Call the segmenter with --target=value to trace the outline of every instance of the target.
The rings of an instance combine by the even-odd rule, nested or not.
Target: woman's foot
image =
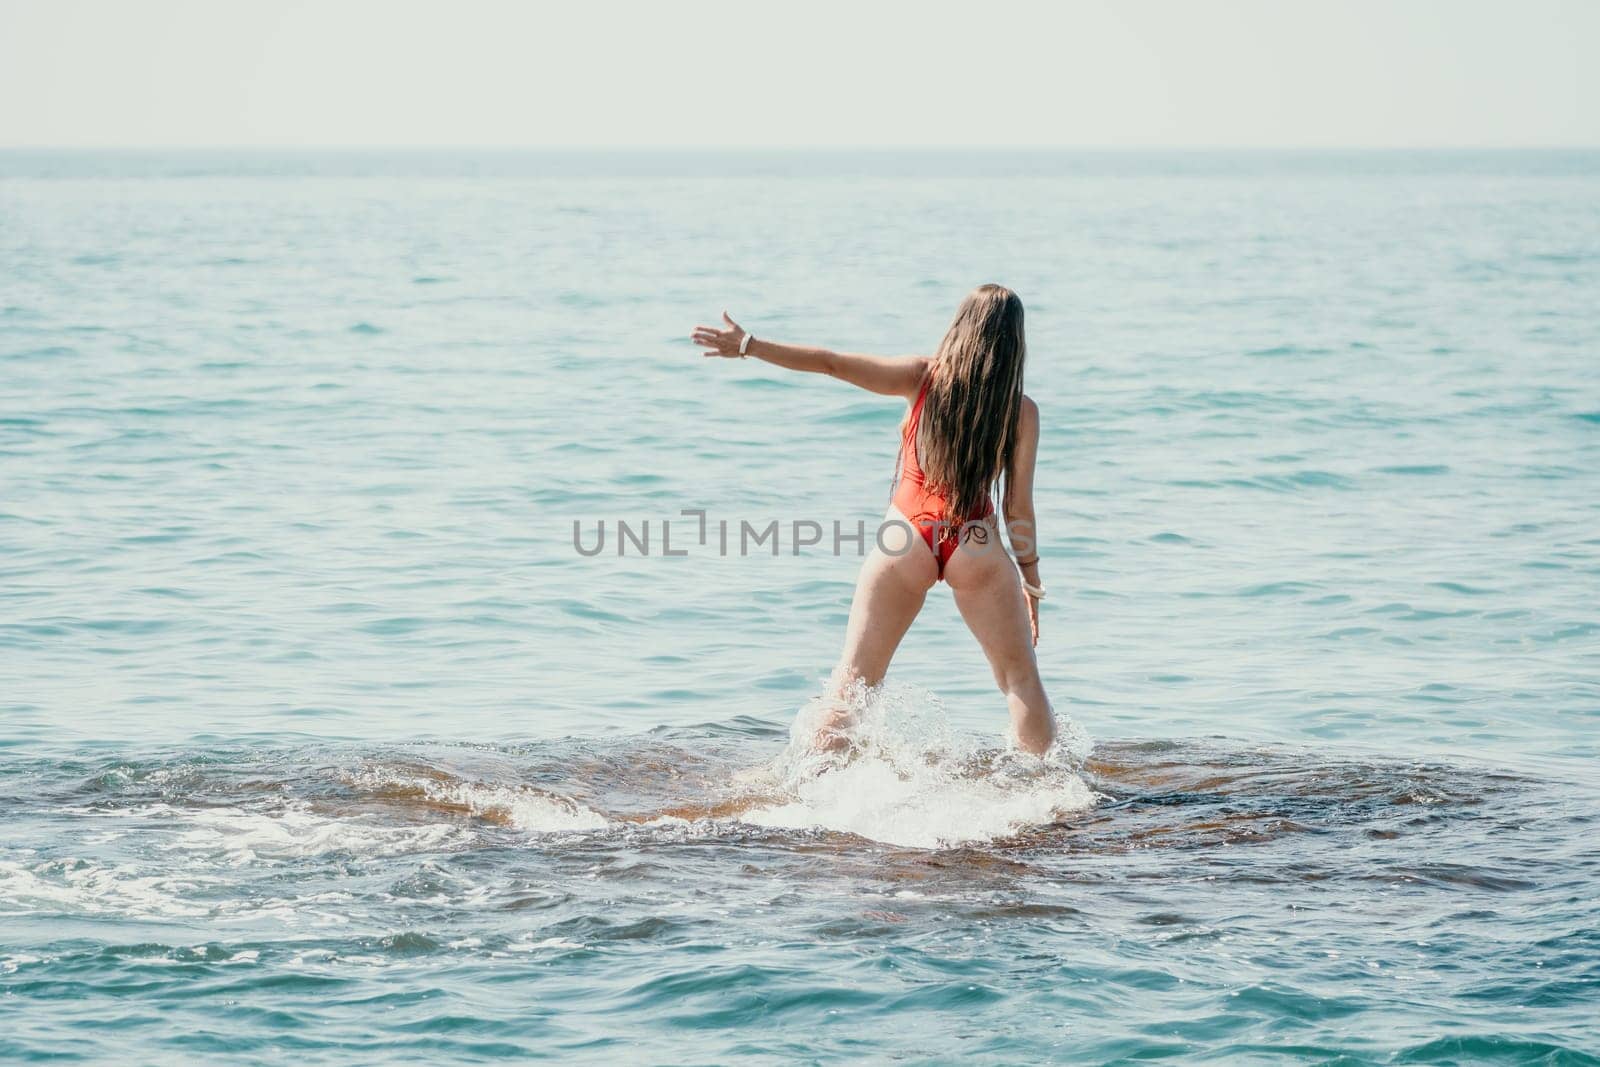
[[[855,718],[848,706],[837,706],[823,715],[823,720],[814,733],[811,745],[813,751],[821,753],[846,753],[854,746],[851,732],[855,724]]]
[[[1046,711],[1042,712],[1032,708],[1026,708],[1020,716],[1013,709],[1013,740],[1017,748],[1032,755],[1042,756],[1049,751],[1057,737],[1057,725],[1053,713]]]

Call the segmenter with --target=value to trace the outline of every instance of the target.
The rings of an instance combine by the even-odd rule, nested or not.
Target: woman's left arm
[[[1039,414],[1036,402],[1024,395],[1018,414],[1017,436],[1005,483],[1005,492],[1002,504],[1008,537],[1022,578],[1028,584],[1042,589],[1039,567],[1038,536],[1033,498],[1033,490],[1039,438]],[[1030,594],[1026,598],[1033,640],[1036,646],[1039,638],[1039,599]]]
[[[922,357],[891,357],[837,352],[828,349],[784,344],[752,337],[724,312],[722,317],[728,329],[697,326],[690,338],[705,350],[702,355],[728,357],[751,356],[790,370],[826,374],[875,393],[912,398],[920,387],[926,363]]]

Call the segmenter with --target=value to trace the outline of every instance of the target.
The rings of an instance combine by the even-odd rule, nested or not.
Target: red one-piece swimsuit
[[[892,503],[920,532],[937,559],[938,575],[942,581],[945,565],[960,543],[965,523],[986,518],[994,513],[993,503],[986,498],[982,508],[956,522],[946,517],[947,497],[928,487],[916,453],[916,442],[920,418],[928,390],[929,378],[925,379],[906,422],[903,433],[899,470]]]

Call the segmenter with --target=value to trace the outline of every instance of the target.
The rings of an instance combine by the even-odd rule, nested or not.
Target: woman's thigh
[[[902,529],[888,528],[883,539],[889,551],[876,544],[864,563],[856,584],[840,666],[852,677],[874,686],[880,683],[903,636],[917,616],[938,574],[935,558],[921,537],[907,525]],[[893,508],[885,521],[903,520]]]
[[[1002,685],[1019,674],[1036,674],[1037,670],[1027,607],[1016,567],[1000,542],[998,531],[991,525],[986,540],[965,537],[946,565],[944,577],[950,585],[959,610],[991,663],[997,679]]]

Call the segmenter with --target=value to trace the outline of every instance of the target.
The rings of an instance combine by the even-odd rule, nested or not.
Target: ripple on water
[[[1051,1040],[1060,1019],[1099,1057],[1125,1039],[1097,1007],[1102,991],[1203,1006],[1210,1023],[1177,1023],[1184,1041],[1212,1047],[1226,1034],[1254,1033],[1252,1048],[1282,1048],[1266,1019],[1298,1019],[1307,1046],[1362,1055],[1350,1021],[1382,1017],[1394,1049],[1426,1046],[1432,1014],[1415,1006],[1418,994],[1489,1017],[1474,991],[1496,980],[1509,1000],[1547,1004],[1553,1032],[1581,1026],[1582,944],[1548,936],[1559,924],[1583,928],[1569,885],[1600,872],[1575,838],[1575,821],[1595,821],[1570,786],[1472,766],[1219,742],[1117,742],[1051,764],[985,748],[949,729],[934,701],[902,688],[864,710],[860,755],[845,765],[808,764],[777,725],[753,718],[613,739],[524,744],[272,747],[14,762],[2,781],[20,833],[0,866],[0,909],[14,926],[0,978],[25,1003],[70,987],[91,1001],[129,983],[187,993],[176,1012],[219,1012],[235,1032],[265,1041],[288,1026],[333,1025],[385,989],[430,990],[441,1002],[414,1023],[448,1047],[464,984],[492,979],[510,995],[502,1006],[478,1002],[471,1017],[522,1049],[548,1039],[541,1021],[520,1018],[517,1003],[561,1003],[561,1026],[574,1042],[598,1039],[621,1006],[654,1041],[685,1030],[727,1034],[750,1022],[799,1035],[820,1010],[848,1019],[839,1041],[874,1019],[897,1027],[959,1009],[980,1020],[997,1011],[1032,1042]],[[129,942],[95,922],[154,923]]]

